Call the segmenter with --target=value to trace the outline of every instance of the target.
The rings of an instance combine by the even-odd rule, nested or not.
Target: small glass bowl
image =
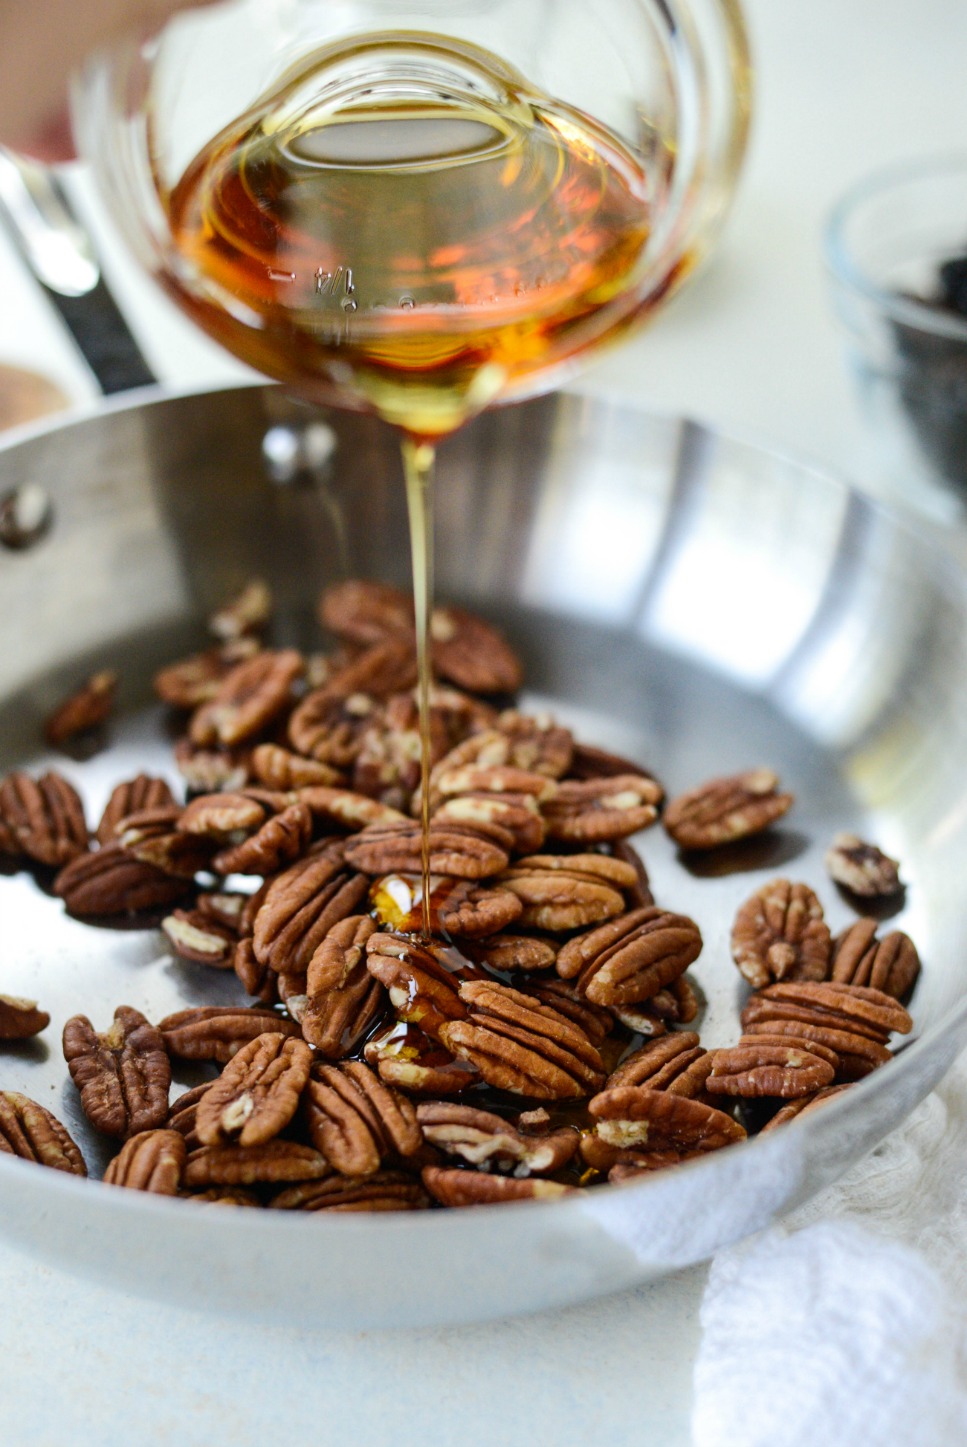
[[[900,499],[942,521],[967,520],[967,153],[894,166],[869,176],[845,195],[830,215],[825,234],[825,259],[830,274],[835,307],[849,334],[850,358],[871,432],[879,478]],[[964,313],[943,302],[945,279],[947,292],[959,280]]]

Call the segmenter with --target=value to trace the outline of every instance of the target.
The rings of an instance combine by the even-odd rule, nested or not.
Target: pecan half
[[[391,638],[372,645],[332,669],[324,687],[332,696],[368,695],[375,699],[384,699],[413,688],[417,681],[415,642],[413,638]]]
[[[235,1139],[243,1147],[259,1145],[278,1135],[295,1115],[301,1094],[308,1080],[312,1057],[309,1047],[303,1041],[278,1032],[265,1032],[241,1047],[226,1065],[222,1073],[198,1103],[195,1129],[201,1144],[214,1146]]]
[[[8,995],[0,994],[0,1041],[19,1040],[30,1038],[40,1033],[50,1022],[50,1014],[38,1008],[36,1001]]]
[[[212,859],[211,866],[215,872],[224,875],[232,873],[266,875],[276,872],[303,856],[309,846],[312,835],[312,815],[304,803],[295,803],[269,819],[248,839],[219,851]]]
[[[887,855],[876,846],[851,833],[837,833],[825,855],[825,866],[832,880],[852,893],[865,898],[888,898],[898,893],[902,888],[899,872],[899,862]]]
[[[798,1014],[795,1018],[772,1018],[749,1022],[744,1038],[766,1035],[776,1038],[792,1037],[813,1052],[823,1047],[832,1053],[836,1060],[835,1077],[837,1081],[854,1081],[887,1063],[893,1056],[883,1041],[842,1022],[832,1025],[807,1018],[800,1018]]]
[[[341,779],[339,771],[328,764],[301,756],[273,743],[259,744],[251,753],[251,768],[256,778],[269,788],[282,791],[292,790],[314,785],[329,786],[340,784]]]
[[[323,626],[340,637],[354,644],[365,646],[400,635],[407,636],[414,628],[413,599],[400,589],[388,584],[362,579],[349,579],[328,586],[319,598],[318,613]]]
[[[116,1008],[113,1023],[106,1032],[97,1033],[88,1018],[78,1014],[67,1021],[63,1034],[63,1050],[73,1082],[80,1092],[81,1105],[92,1124],[104,1134],[125,1139],[142,1131],[165,1125],[168,1113],[168,1095],[171,1077],[170,1064],[162,1034],[138,1011],[127,1005]]]
[[[58,873],[53,886],[54,893],[62,899],[69,914],[82,918],[138,913],[170,905],[184,897],[190,883],[184,879],[177,879],[152,865],[136,859],[115,842],[92,853],[85,853],[74,859]]]
[[[177,954],[182,958],[221,969],[229,969],[233,967],[237,933],[212,918],[200,909],[190,910],[177,909],[161,921],[161,928]]]
[[[589,1112],[596,1123],[596,1133],[606,1144],[620,1149],[647,1147],[648,1151],[703,1152],[720,1148],[745,1138],[746,1131],[727,1114],[699,1101],[667,1092],[638,1087],[626,1086],[607,1090],[593,1097],[588,1106]]]
[[[118,678],[117,674],[110,670],[102,670],[90,676],[82,686],[68,697],[49,715],[44,724],[43,732],[46,743],[52,747],[58,747],[76,736],[93,730],[103,725],[113,712]]]
[[[0,781],[0,817],[21,851],[33,860],[48,866],[62,866],[86,851],[88,843],[88,832],[80,797],[66,778],[53,770],[35,780],[24,772],[13,772]]]
[[[411,1093],[435,1096],[457,1094],[480,1081],[479,1071],[469,1061],[457,1059],[417,1027],[397,1020],[377,1030],[367,1041],[364,1050],[365,1060],[377,1070],[381,1078],[389,1084],[403,1088]]]
[[[507,973],[517,971],[528,973],[553,968],[560,946],[557,940],[546,936],[499,933],[486,938],[467,942],[463,948],[468,957],[492,970]]]
[[[689,850],[704,850],[749,837],[767,828],[786,813],[794,801],[794,795],[780,791],[777,774],[766,768],[759,768],[735,775],[711,780],[677,797],[666,806],[663,818],[664,828],[681,848]]]
[[[574,1127],[565,1127],[540,1134],[523,1134],[501,1117],[490,1112],[450,1102],[433,1101],[419,1104],[415,1113],[426,1141],[448,1155],[457,1157],[479,1170],[522,1178],[561,1170],[575,1154],[580,1136]]]
[[[719,1095],[789,1099],[813,1094],[816,1090],[832,1084],[836,1067],[799,1041],[784,1045],[767,1043],[752,1035],[744,1037],[735,1048],[713,1051],[713,1066],[704,1086],[710,1095]]]
[[[570,941],[559,952],[556,963],[557,972],[564,978],[577,978],[579,989],[597,1004],[616,1007],[649,999],[680,976],[698,956],[702,948],[701,934],[692,919],[651,907],[624,915]]]
[[[367,893],[368,881],[364,876],[352,874],[342,868],[339,857],[319,847],[271,881],[254,919],[253,944],[256,958],[280,974],[285,971],[305,973],[316,949],[334,925],[355,912]]]
[[[244,746],[237,749],[207,749],[198,747],[185,737],[176,743],[174,751],[175,762],[189,789],[196,792],[205,793],[222,790],[240,790],[250,779],[250,753]]]
[[[516,894],[501,886],[463,880],[431,879],[430,916],[432,932],[464,939],[490,936],[512,924],[522,915],[523,906]],[[422,879],[417,875],[393,874],[375,880],[370,891],[370,900],[377,919],[382,927],[404,934],[422,933]]]
[[[236,790],[223,790],[199,795],[189,802],[176,818],[180,831],[213,840],[218,843],[236,842],[239,834],[246,835],[259,829],[266,819],[267,812],[264,805],[256,798]]]
[[[268,584],[261,578],[252,578],[246,582],[237,594],[213,613],[208,620],[209,631],[217,638],[227,641],[234,640],[261,631],[271,618],[273,603],[272,593]]]
[[[431,789],[436,788],[438,778],[457,768],[473,765],[481,769],[510,768],[541,775],[548,779],[561,779],[567,772],[573,756],[574,742],[570,731],[558,725],[550,717],[525,715],[508,709],[499,715],[496,727],[479,731],[455,747],[440,763],[431,778]],[[517,792],[514,785],[505,787]]]
[[[432,815],[432,825],[445,826],[449,824],[464,825],[486,829],[496,826],[509,834],[513,851],[522,854],[529,854],[539,849],[544,842],[546,831],[545,823],[533,795],[506,793],[480,793],[463,794],[446,799]]]
[[[848,1083],[822,1088],[812,1095],[786,1102],[767,1123],[761,1127],[760,1135],[787,1123],[801,1115],[807,1114],[823,1105],[830,1099],[840,1094],[848,1088]]]
[[[183,1190],[179,1192],[180,1198],[204,1205],[210,1205],[236,1207],[253,1207],[261,1209],[263,1203],[255,1191],[242,1186],[213,1186],[202,1190],[189,1191]]]
[[[430,623],[430,631],[433,666],[436,674],[471,692],[483,694],[516,693],[523,681],[523,667],[517,655],[498,631],[476,615],[453,605],[433,608]]]
[[[553,977],[515,986],[521,991],[541,1003],[549,1006],[575,1023],[596,1047],[600,1047],[601,1043],[613,1030],[615,1017],[612,1012],[588,1001],[568,982]]]
[[[599,1052],[585,1034],[559,1011],[509,987],[485,980],[463,982],[460,987],[461,1000],[470,1008],[470,1018],[450,1020],[439,1029],[440,1041],[455,1055],[470,1061],[488,1084],[539,1099],[568,1099],[589,1095],[602,1084],[606,1074]]]
[[[629,1055],[605,1082],[607,1090],[627,1086],[643,1086],[650,1090],[666,1090],[671,1093],[695,1098],[703,1093],[706,1080],[714,1064],[714,1056],[700,1046],[698,1034],[685,1031],[650,1040]]]
[[[648,1038],[663,1034],[665,1025],[690,1024],[697,1016],[699,1006],[695,991],[687,975],[683,975],[645,1001],[630,1005],[612,1007],[612,1014],[629,1029]]]
[[[662,791],[652,778],[633,775],[621,775],[583,780],[566,780],[558,784],[556,791],[541,807],[549,837],[563,841],[592,844],[624,838],[650,826],[657,820]]]
[[[749,1021],[766,1019],[776,1015],[782,1007],[795,1009],[798,1013],[791,1018],[828,1023],[844,1028],[866,1031],[874,1037],[886,1039],[890,1033],[908,1034],[912,1029],[913,1022],[908,1012],[897,1000],[877,989],[829,981],[817,982],[803,981],[773,984],[752,996],[743,1011],[743,1027]]]
[[[574,1187],[541,1178],[517,1179],[505,1176],[496,1176],[458,1168],[428,1167],[424,1168],[422,1175],[427,1190],[444,1206],[461,1207],[526,1200],[545,1200],[556,1199],[573,1193]]]
[[[164,702],[179,709],[192,710],[214,698],[222,683],[234,668],[260,651],[260,646],[255,638],[242,638],[217,648],[213,648],[178,661],[161,669],[154,675],[153,686],[156,695]]]
[[[332,1168],[322,1155],[313,1147],[277,1137],[262,1143],[246,1147],[235,1144],[227,1145],[203,1146],[189,1152],[183,1172],[183,1186],[190,1188],[208,1188],[214,1186],[242,1186],[319,1180],[331,1175]]]
[[[184,1136],[174,1129],[159,1128],[141,1132],[127,1140],[119,1153],[107,1166],[103,1179],[105,1183],[151,1193],[172,1196],[177,1195],[187,1152]]]
[[[901,931],[892,931],[878,941],[875,936],[877,921],[861,918],[839,936],[834,943],[831,977],[833,982],[872,987],[900,1000],[908,995],[920,971],[919,955],[912,940]]]
[[[120,783],[113,790],[95,832],[100,845],[107,845],[116,839],[119,825],[128,816],[144,811],[173,806],[175,801],[167,781],[141,773],[131,780]]]
[[[142,811],[126,818],[118,825],[118,841],[122,849],[136,860],[161,870],[169,876],[189,880],[198,872],[207,868],[211,859],[212,847],[208,839],[185,832],[180,826],[181,807],[176,805]]]
[[[366,965],[369,973],[387,989],[390,1001],[399,1018],[410,1024],[418,1025],[423,1032],[439,1040],[443,1026],[452,1021],[466,1019],[469,1010],[459,993],[460,980],[479,973],[474,966],[461,960],[454,969],[450,966],[446,947],[432,942],[422,944],[414,939],[375,932],[366,942]]]
[[[355,791],[315,785],[299,789],[298,800],[309,808],[314,818],[355,831],[364,829],[368,826],[388,826],[409,822],[406,816],[396,809]]]
[[[366,943],[377,928],[376,922],[367,916],[352,915],[336,924],[321,942],[309,962],[306,987],[307,1000],[299,1018],[304,1039],[328,1059],[338,1059],[352,1051],[377,1017],[385,997],[383,989],[366,967]]]
[[[483,833],[466,825],[432,824],[429,831],[429,864],[432,873],[458,879],[480,880],[498,874],[508,863],[508,854]],[[346,842],[345,855],[348,864],[366,874],[377,876],[398,872],[419,872],[422,865],[422,831],[418,821],[409,820],[399,823],[370,825]]]
[[[741,906],[734,921],[731,938],[732,956],[740,972],[754,988],[760,989],[775,981],[823,981],[828,973],[832,944],[819,899],[807,885],[776,878],[763,886]]]
[[[81,1176],[87,1176],[87,1169],[79,1149],[63,1125],[46,1109],[25,1095],[16,1092],[0,1091],[0,1153],[11,1154],[21,1159]]]
[[[265,650],[235,667],[222,681],[214,695],[193,714],[189,729],[189,737],[194,744],[206,747],[216,744],[231,747],[258,736],[285,710],[291,701],[293,685],[304,670],[304,659],[295,649],[277,651]]]
[[[521,927],[556,932],[571,931],[615,917],[623,912],[626,904],[621,889],[625,881],[634,884],[634,871],[622,862],[602,856],[581,854],[556,856],[546,855],[528,856],[518,861],[500,876],[497,883],[517,896],[523,907],[519,920]]]
[[[347,1061],[339,1065],[315,1064],[305,1095],[305,1120],[310,1139],[341,1175],[360,1178],[373,1174],[389,1159],[411,1156],[421,1149],[423,1139],[414,1107],[406,1097],[383,1082],[369,1066],[359,1061]]]
[[[265,1032],[280,1032],[285,1035],[296,1037],[301,1035],[300,1026],[271,1009],[258,1006],[202,1006],[187,1008],[165,1017],[158,1025],[165,1045],[173,1057],[186,1060],[226,1063],[244,1046]]]
[[[270,1203],[270,1208],[309,1211],[372,1212],[377,1211],[426,1209],[431,1201],[417,1178],[404,1173],[385,1171],[359,1179],[336,1176],[318,1183],[296,1186],[276,1194]]]

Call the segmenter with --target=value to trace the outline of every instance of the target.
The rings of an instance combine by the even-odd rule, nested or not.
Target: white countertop
[[[550,1316],[441,1331],[382,1333],[305,1332],[186,1313],[80,1282],[0,1246],[0,1387],[3,1447],[128,1444],[268,1444],[297,1441],[410,1444],[577,1443],[685,1444],[704,1270],[696,1268],[664,1284]],[[686,413],[814,457],[866,483],[866,448],[826,295],[819,252],[819,229],[833,199],[864,172],[887,161],[957,147],[967,130],[967,6],[953,0],[745,0],[760,75],[752,147],[736,211],[716,259],[648,331],[597,363],[582,386],[665,411]],[[228,381],[247,374],[194,331],[105,241],[112,284],[160,378],[180,386]],[[79,406],[96,396],[90,377],[0,235],[0,363],[39,368],[55,378]]]

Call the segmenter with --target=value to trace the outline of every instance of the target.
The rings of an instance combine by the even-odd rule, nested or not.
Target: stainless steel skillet
[[[640,839],[659,900],[698,919],[707,943],[694,971],[706,997],[701,1037],[713,1046],[736,1038],[743,988],[726,949],[733,912],[757,884],[781,871],[818,888],[834,930],[856,916],[822,873],[822,852],[837,827],[866,831],[902,862],[907,895],[895,921],[917,940],[925,965],[912,1005],[918,1031],[893,1063],[795,1127],[623,1188],[604,1188],[558,1203],[370,1218],[279,1219],[272,1213],[209,1211],[119,1192],[0,1158],[0,1228],[51,1263],[198,1307],[359,1326],[462,1321],[578,1301],[694,1262],[817,1191],[893,1127],[936,1082],[967,1038],[967,747],[967,576],[950,540],[916,530],[820,472],[690,424],[560,395],[486,417],[445,446],[439,487],[438,582],[440,594],[474,605],[503,626],[526,656],[531,703],[549,706],[587,738],[639,758],[675,792],[712,774],[763,762],[776,767],[799,801],[783,828],[724,872],[690,873],[657,829]],[[346,573],[407,580],[405,516],[393,437],[366,419],[333,415],[305,439],[310,416],[267,388],[115,403],[87,419],[46,429],[0,451],[0,491],[37,484],[49,491],[53,520],[34,546],[0,554],[0,768],[43,766],[39,723],[53,703],[95,665],[121,670],[123,711],[108,752],[66,767],[95,817],[112,784],[144,767],[173,775],[164,718],[150,701],[152,670],[202,640],[205,614],[254,572],[269,577],[279,601],[278,641],[315,644],[314,600],[322,584]],[[95,1164],[101,1158],[80,1117],[58,1046],[63,1020],[80,1009],[104,1023],[122,1001],[156,1017],[185,1003],[229,997],[233,984],[169,958],[156,931],[95,929],[72,920],[23,873],[0,879],[0,989],[39,997],[53,1016],[48,1043],[6,1048],[0,1059],[0,1088],[26,1090],[63,1118]],[[269,481],[264,441],[277,461],[289,442],[316,462],[286,486]]]

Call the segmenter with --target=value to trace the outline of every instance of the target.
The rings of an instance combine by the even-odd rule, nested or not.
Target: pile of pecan
[[[911,942],[897,932],[878,940],[875,921],[862,919],[834,942],[812,890],[782,879],[764,887],[740,910],[733,933],[733,958],[753,987],[736,1047],[706,1051],[692,1029],[700,1005],[688,971],[703,949],[698,924],[653,900],[643,860],[627,841],[662,818],[665,791],[647,770],[575,739],[569,729],[510,707],[523,669],[505,640],[482,619],[454,606],[434,610],[429,796],[430,938],[422,936],[420,744],[412,608],[406,595],[382,585],[352,581],[326,590],[319,611],[339,647],[324,657],[262,646],[272,600],[257,583],[212,618],[214,646],[159,673],[155,690],[186,719],[175,753],[188,793],[182,804],[163,780],[142,775],[118,784],[92,834],[79,795],[61,774],[11,774],[0,783],[0,850],[56,872],[52,887],[72,916],[95,923],[123,914],[160,925],[173,951],[202,968],[234,972],[247,1003],[189,1008],[154,1023],[126,1004],[101,1028],[79,1013],[64,1027],[63,1054],[92,1125],[121,1144],[104,1177],[109,1183],[200,1200],[306,1211],[407,1209],[554,1196],[678,1163],[746,1137],[752,1097],[774,1125],[811,1107],[889,1058],[888,1037],[912,1024],[902,1004],[920,966]],[[663,825],[682,850],[717,849],[772,826],[794,802],[768,769],[706,783],[664,806]],[[0,1092],[0,1150],[83,1175],[86,1164],[64,1128],[45,1108],[14,1092]],[[876,892],[900,887],[877,849],[848,839],[830,853]],[[62,707],[50,737],[105,724],[104,674]],[[50,1022],[33,1002],[0,995],[0,1039],[26,1038]],[[209,1077],[171,1101],[172,1073],[185,1061]]]

